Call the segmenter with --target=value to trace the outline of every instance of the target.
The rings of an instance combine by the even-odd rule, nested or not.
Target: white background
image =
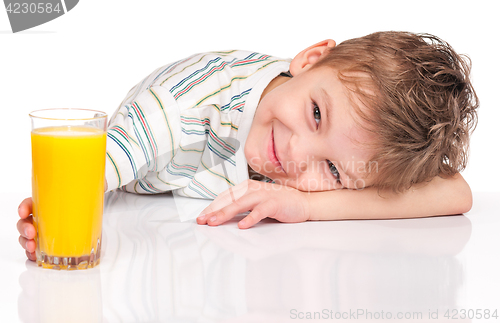
[[[499,104],[497,99],[500,69],[497,59],[500,48],[498,38],[498,4],[494,1],[317,1],[233,1],[91,0],[82,0],[74,9],[62,17],[24,32],[12,34],[6,13],[0,6],[0,143],[2,176],[0,190],[3,195],[0,215],[10,224],[0,230],[0,245],[9,250],[9,255],[20,267],[25,257],[16,240],[17,207],[22,196],[30,195],[30,124],[28,113],[35,109],[72,107],[98,109],[111,114],[131,87],[157,67],[198,52],[229,49],[247,49],[282,57],[292,57],[305,47],[327,38],[332,38],[338,42],[377,31],[396,30],[433,33],[451,43],[457,52],[469,55],[473,63],[473,82],[481,102],[478,127],[472,138],[469,167],[463,174],[474,191],[500,192],[497,183],[500,177],[497,165],[500,156],[497,120],[500,116]],[[19,287],[15,277],[4,289],[18,295]],[[16,309],[16,298],[9,296],[4,303],[13,314]],[[2,276],[14,277],[8,273],[17,273],[19,268],[1,267]]]

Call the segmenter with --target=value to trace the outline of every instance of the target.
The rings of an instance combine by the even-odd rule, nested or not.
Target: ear
[[[327,50],[336,46],[335,40],[327,39],[311,46],[305,49],[295,56],[291,62],[290,67],[290,73],[295,76],[310,68],[310,67],[326,54]]]

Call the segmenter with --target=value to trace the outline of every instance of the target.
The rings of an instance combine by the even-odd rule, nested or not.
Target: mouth
[[[269,159],[273,165],[277,167],[284,172],[285,172],[279,159],[277,155],[276,150],[274,139],[274,129],[272,129],[271,136],[268,146],[268,155]]]

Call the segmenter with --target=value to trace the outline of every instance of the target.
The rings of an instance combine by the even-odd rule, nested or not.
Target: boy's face
[[[250,166],[255,171],[272,179],[277,183],[305,191],[320,191],[344,188],[354,188],[359,189],[370,185],[370,177],[366,175],[369,169],[375,170],[376,165],[368,162],[373,153],[360,145],[372,141],[371,135],[359,127],[354,120],[355,113],[348,92],[336,75],[335,71],[328,67],[308,69],[292,78],[278,77],[268,86],[269,92],[264,92],[254,118],[245,146],[245,155]]]

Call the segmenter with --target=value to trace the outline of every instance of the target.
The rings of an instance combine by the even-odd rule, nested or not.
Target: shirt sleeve
[[[143,90],[130,100],[125,100],[114,114],[109,123],[107,138],[107,151],[106,178],[108,185],[108,191],[128,185],[135,181],[135,185],[142,185],[141,192],[161,193],[149,184],[146,178],[151,178],[151,173],[157,173],[164,168],[171,161],[178,146],[181,132],[180,121],[180,113],[176,102],[169,91],[165,88],[160,86],[154,86]]]

